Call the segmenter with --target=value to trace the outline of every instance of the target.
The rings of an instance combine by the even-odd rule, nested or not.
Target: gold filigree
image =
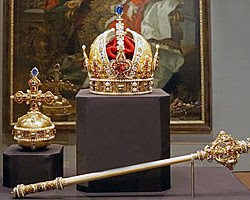
[[[56,189],[60,190],[64,188],[65,184],[65,183],[61,177],[59,177],[54,180],[45,182],[43,182],[35,184],[26,185],[26,186],[22,184],[18,185],[17,187],[13,189],[12,194],[14,194],[15,197],[20,198],[24,197],[26,195],[31,194],[36,192],[40,192],[49,190]]]
[[[41,81],[39,80],[37,76],[32,76],[32,77],[28,82],[28,84],[30,87],[29,91],[28,89],[26,94],[21,91],[16,92],[15,94],[10,97],[15,100],[18,104],[20,104],[24,102],[28,105],[30,105],[30,111],[36,111],[40,110],[37,108],[44,102],[47,104],[52,104],[52,102],[58,97],[56,97],[51,93],[53,92],[47,91],[46,93],[42,93],[42,91],[38,89],[41,85]],[[36,69],[37,71],[37,67],[32,69]]]
[[[202,160],[201,161],[205,159],[211,162],[214,160],[219,163],[223,165],[231,170],[234,168],[238,161],[240,154],[247,153],[250,147],[250,141],[243,141],[234,140],[231,135],[226,133],[225,131],[221,131],[215,141],[213,141],[211,146],[206,146],[203,151],[198,151],[196,157],[195,155],[195,159],[200,160]]]

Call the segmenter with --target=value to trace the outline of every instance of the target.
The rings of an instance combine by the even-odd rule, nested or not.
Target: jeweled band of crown
[[[28,113],[19,118],[12,132],[14,138],[20,146],[34,149],[39,148],[43,148],[49,145],[51,140],[54,139],[56,132],[55,125],[51,121],[51,119],[43,114],[39,111],[39,107],[44,101],[47,105],[52,103],[58,98],[49,91],[43,94],[39,87],[41,85],[41,81],[37,77],[39,73],[38,68],[33,68],[31,71],[31,78],[28,82],[30,89],[25,93],[21,92],[23,91],[18,91],[16,94],[11,96],[11,99],[14,99],[17,103],[21,104],[23,101],[30,105],[30,109]]]
[[[84,67],[87,69],[90,80],[90,91],[95,94],[114,95],[126,95],[145,94],[152,93],[154,72],[158,66],[158,53],[159,45],[156,46],[156,51],[154,57],[152,55],[151,46],[143,36],[129,29],[124,30],[124,24],[121,17],[123,10],[122,5],[118,5],[116,8],[116,12],[118,16],[116,25],[116,29],[113,28],[104,32],[97,37],[91,46],[89,59],[87,56],[85,50],[86,47],[83,44]],[[107,46],[115,38],[117,42],[117,54],[115,59],[110,58],[106,50]],[[130,59],[126,57],[124,40],[126,37],[134,43],[134,50],[132,58]]]

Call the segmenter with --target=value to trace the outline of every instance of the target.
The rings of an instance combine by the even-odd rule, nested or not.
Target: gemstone
[[[133,88],[132,90],[133,92],[137,92],[138,90],[138,88]]]
[[[138,70],[137,69],[137,67],[133,66],[132,69],[134,71]]]
[[[108,87],[106,87],[106,92],[109,92],[110,90],[110,88]]]
[[[118,4],[115,9],[117,15],[122,15],[123,13],[123,6],[120,4]]]
[[[35,67],[31,70],[31,75],[34,77],[36,77],[39,73],[38,69]]]
[[[132,85],[134,87],[138,86],[137,82],[133,82]]]
[[[112,84],[109,82],[105,82],[105,86],[108,87]]]

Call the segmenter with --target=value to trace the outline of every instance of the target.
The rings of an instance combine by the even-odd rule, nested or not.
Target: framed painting
[[[18,105],[9,100],[9,96],[19,90],[25,91],[28,89],[29,71],[36,66],[40,72],[40,78],[43,84],[42,91],[51,90],[59,96],[64,109],[42,106],[41,108],[43,112],[51,117],[60,131],[73,132],[75,128],[75,121],[76,113],[75,96],[80,89],[88,87],[87,73],[82,68],[83,61],[81,47],[84,43],[89,48],[95,37],[112,26],[115,19],[114,6],[120,3],[125,7],[123,16],[125,25],[143,35],[152,46],[160,45],[159,56],[160,54],[159,68],[155,74],[154,81],[155,87],[163,89],[171,95],[171,133],[209,133],[211,129],[210,71],[210,52],[209,1],[205,0],[111,0],[106,1],[94,0],[5,0],[4,5],[5,26],[4,31],[4,68],[3,72],[4,84],[4,124],[9,124],[8,129],[3,132],[9,132],[11,128],[16,122],[18,117],[26,113],[29,108],[25,105]]]

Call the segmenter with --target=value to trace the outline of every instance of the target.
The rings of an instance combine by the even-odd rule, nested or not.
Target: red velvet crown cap
[[[124,40],[125,52],[124,50],[126,58],[132,60],[134,52],[135,46],[134,41],[130,38],[126,36],[124,36]],[[117,53],[117,41],[116,36],[114,39],[107,44],[106,49],[106,50],[109,60],[116,59]]]

